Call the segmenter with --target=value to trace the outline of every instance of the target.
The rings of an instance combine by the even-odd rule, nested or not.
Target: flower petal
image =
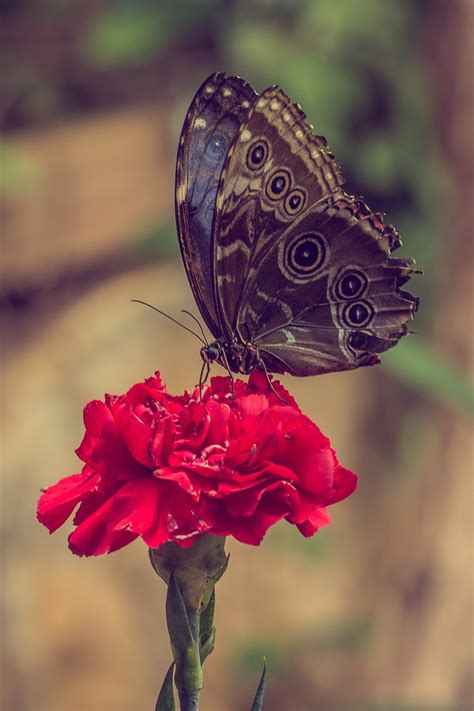
[[[77,505],[79,503],[94,490],[98,483],[99,477],[97,473],[86,466],[82,472],[62,479],[55,484],[45,489],[38,502],[37,511],[37,518],[39,522],[46,526],[51,533],[61,526],[69,517]]]

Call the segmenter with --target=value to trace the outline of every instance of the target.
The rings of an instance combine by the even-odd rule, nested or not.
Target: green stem
[[[200,690],[188,691],[184,689],[178,689],[178,692],[180,704],[180,711],[199,711],[199,704]]]

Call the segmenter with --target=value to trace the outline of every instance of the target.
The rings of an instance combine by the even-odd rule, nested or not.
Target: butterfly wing
[[[239,332],[258,347],[268,370],[303,376],[350,369],[380,362],[377,354],[391,348],[407,331],[407,325],[418,308],[418,299],[400,288],[414,273],[413,260],[393,259],[388,256],[401,242],[392,226],[384,226],[380,216],[371,212],[364,203],[345,196],[320,206],[311,208],[281,236],[277,243],[266,253],[248,284],[238,317]]]
[[[255,269],[263,256],[288,228],[291,224],[308,206],[317,204],[340,190],[343,180],[333,154],[328,151],[324,137],[314,135],[300,107],[292,103],[288,96],[278,87],[271,87],[263,92],[250,111],[230,149],[221,176],[217,198],[213,240],[214,244],[214,266],[216,299],[224,332],[228,339],[237,330],[238,316],[246,286],[253,278]]]
[[[179,144],[176,173],[176,218],[181,251],[190,284],[203,317],[212,333],[217,337],[221,331],[215,303],[213,285],[212,226],[219,179],[226,156],[243,120],[257,95],[250,85],[238,77],[227,76],[221,72],[212,75],[205,81],[197,92],[188,111],[183,127]]]
[[[384,226],[380,216],[371,212],[363,203],[348,196],[341,189],[343,179],[333,155],[327,149],[325,139],[313,135],[301,111],[279,88],[270,88],[256,101],[230,148],[222,172],[217,196],[213,238],[216,303],[224,333],[228,339],[235,333],[243,343],[251,343],[257,346],[268,370],[303,376],[353,368],[378,362],[378,353],[394,345],[407,330],[407,324],[417,308],[418,300],[399,288],[413,273],[412,260],[392,260],[389,255],[400,243],[395,229]]]

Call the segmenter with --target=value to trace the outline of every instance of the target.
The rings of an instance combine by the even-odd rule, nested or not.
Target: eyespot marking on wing
[[[307,232],[299,235],[287,242],[280,242],[278,250],[278,264],[281,271],[287,278],[296,283],[304,283],[313,279],[314,275],[322,269],[327,262],[329,255],[329,250],[325,239],[319,233],[313,232]]]
[[[343,324],[351,327],[360,328],[365,327],[374,319],[375,311],[373,305],[366,299],[348,303],[342,308],[341,319]]]
[[[284,168],[275,172],[269,176],[265,189],[265,193],[268,198],[273,201],[278,201],[284,198],[291,184],[292,180],[290,172]]]
[[[262,168],[267,160],[269,153],[269,145],[266,140],[260,139],[249,148],[247,155],[246,162],[249,169],[254,171],[262,169]]]
[[[294,217],[297,213],[301,212],[305,205],[307,196],[306,191],[301,188],[297,187],[288,194],[285,199],[284,206],[285,211],[290,217]]]

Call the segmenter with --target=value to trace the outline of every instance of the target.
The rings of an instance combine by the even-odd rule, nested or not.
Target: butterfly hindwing
[[[389,259],[390,252],[399,245],[398,235],[390,226],[385,227],[379,215],[371,213],[364,204],[346,196],[322,205],[312,207],[282,235],[276,244],[265,254],[246,289],[238,317],[238,329],[243,338],[257,346],[268,370],[304,375],[311,375],[375,364],[379,361],[378,354],[394,345],[407,331],[407,322],[412,319],[419,301],[399,288],[414,272],[411,260]]]

